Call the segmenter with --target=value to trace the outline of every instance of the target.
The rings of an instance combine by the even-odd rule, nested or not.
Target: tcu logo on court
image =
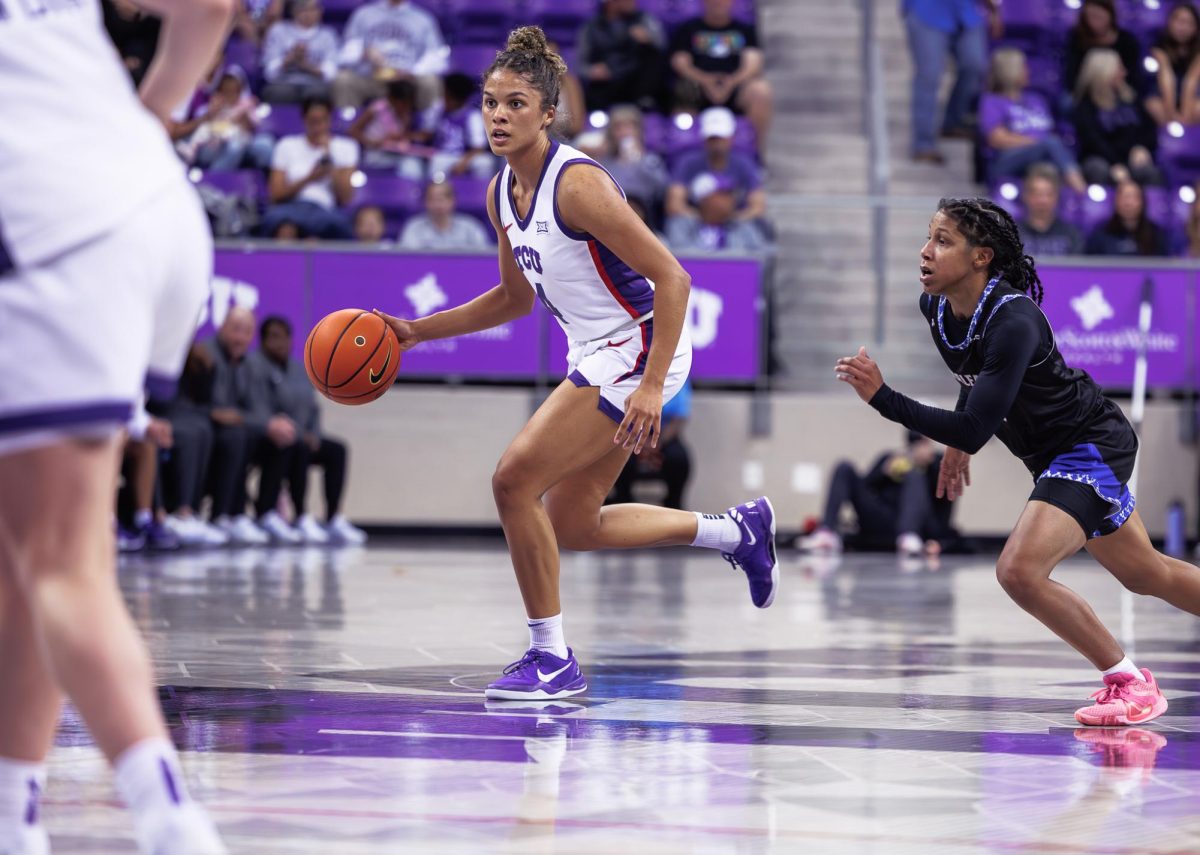
[[[513,247],[513,252],[515,260],[519,268],[524,271],[531,271],[540,274],[544,273],[539,253],[532,248],[524,245]]]

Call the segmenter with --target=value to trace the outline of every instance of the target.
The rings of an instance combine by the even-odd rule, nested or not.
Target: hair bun
[[[516,29],[510,33],[506,46],[506,51],[525,54],[544,59],[552,65],[560,76],[567,72],[567,66],[559,54],[552,50],[543,30],[537,26],[524,26]]]

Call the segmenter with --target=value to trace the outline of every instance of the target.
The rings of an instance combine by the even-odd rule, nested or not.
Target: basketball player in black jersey
[[[934,343],[962,387],[954,412],[924,405],[886,386],[878,367],[864,349],[837,362],[836,374],[882,415],[948,446],[938,482],[938,494],[955,500],[969,483],[969,460],[994,434],[1025,464],[1036,484],[997,564],[997,577],[1007,594],[1102,671],[1105,688],[1093,695],[1097,702],[1074,713],[1086,725],[1138,725],[1160,716],[1168,706],[1150,671],[1137,669],[1081,596],[1049,577],[1057,564],[1083,547],[1130,591],[1156,596],[1183,610],[1200,615],[1200,569],[1154,550],[1128,488],[1139,441],[1119,408],[1105,397],[1087,373],[1068,367],[1056,347],[1053,332],[1039,305],[1044,292],[1032,258],[1026,255],[1013,219],[987,199],[942,199],[930,224],[929,237],[920,254],[921,309],[928,320]]]

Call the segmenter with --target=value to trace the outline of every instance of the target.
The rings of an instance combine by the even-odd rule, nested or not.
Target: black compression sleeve
[[[1004,319],[1009,323],[995,323],[985,338],[984,368],[972,387],[960,394],[959,409],[952,411],[924,405],[884,385],[870,401],[871,406],[885,417],[945,445],[974,454],[992,437],[1007,415],[1018,392],[1025,372],[1037,348],[1040,333],[1029,318],[1014,312]]]

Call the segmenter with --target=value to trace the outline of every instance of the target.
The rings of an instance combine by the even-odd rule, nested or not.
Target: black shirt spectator
[[[1051,256],[1082,254],[1084,241],[1079,230],[1059,217],[1058,206],[1060,192],[1058,171],[1048,164],[1035,164],[1026,175],[1022,199],[1025,209],[1025,217],[1018,222],[1019,232],[1027,253],[1036,259]]]
[[[1086,252],[1091,255],[1124,256],[1164,256],[1168,254],[1168,245],[1165,231],[1146,216],[1144,194],[1140,185],[1132,181],[1125,181],[1116,186],[1113,216],[1089,235]]]
[[[1197,105],[1200,86],[1200,13],[1190,2],[1181,2],[1172,9],[1165,26],[1150,53],[1158,65],[1156,85],[1147,101],[1147,107],[1160,126],[1175,121],[1190,124],[1200,123],[1200,109]]]
[[[1157,128],[1133,89],[1124,79],[1119,57],[1113,50],[1098,48],[1090,52],[1081,70],[1076,89],[1075,121],[1077,133],[1077,143],[1085,177],[1089,183],[1106,184],[1110,181],[1119,182],[1131,177],[1143,183],[1159,183],[1161,176],[1153,161],[1153,154],[1157,147]]]
[[[1130,83],[1136,90],[1140,90],[1142,75],[1142,49],[1135,36],[1117,26],[1116,8],[1112,0],[1085,0],[1081,8],[1078,23],[1069,34],[1066,55],[1064,85],[1070,92],[1075,89],[1085,58],[1090,51],[1099,48],[1114,49],[1120,57]]]
[[[140,85],[156,50],[161,27],[159,18],[146,14],[130,0],[102,0],[104,25],[135,85]]]
[[[584,83],[586,104],[590,110],[606,109],[617,103],[633,103],[645,109],[656,109],[660,104],[659,83],[662,79],[666,44],[665,30],[658,20],[638,8],[638,0],[603,0],[597,14],[581,28],[578,44],[579,66]]]

